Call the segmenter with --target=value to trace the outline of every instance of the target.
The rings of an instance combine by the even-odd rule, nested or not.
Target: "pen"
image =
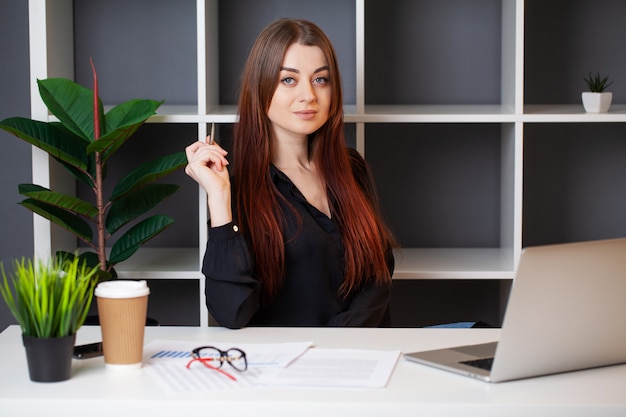
[[[212,123],[211,130],[211,132],[209,141],[209,145],[212,145],[214,141],[215,129],[215,123]]]

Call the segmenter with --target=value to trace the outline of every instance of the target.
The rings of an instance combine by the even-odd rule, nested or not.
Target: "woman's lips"
[[[295,112],[295,115],[300,118],[306,120],[308,120],[312,119],[316,116],[317,112],[318,111],[312,110],[302,110],[304,111],[299,111]]]

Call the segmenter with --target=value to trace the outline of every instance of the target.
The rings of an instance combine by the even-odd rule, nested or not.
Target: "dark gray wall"
[[[6,266],[12,259],[33,255],[33,235],[32,216],[30,212],[17,204],[21,199],[17,191],[17,184],[23,182],[31,182],[31,156],[30,146],[5,132],[0,130],[0,204],[0,259]],[[30,116],[28,24],[28,1],[3,1],[0,16],[0,50],[2,54],[0,69],[0,120],[15,116]],[[0,300],[0,331],[4,330],[6,326],[15,322],[4,302]]]
[[[549,1],[534,0],[525,2],[525,21],[526,26],[525,49],[525,104],[547,104],[580,103],[580,91],[587,88],[583,79],[590,72],[599,72],[615,81],[611,89],[614,103],[624,103],[626,99],[626,57],[622,43],[626,36],[626,3],[622,0],[555,0]]]
[[[395,0],[391,1],[367,1],[365,7],[365,104],[500,104],[501,34],[501,0],[448,0],[444,1],[418,0]]]
[[[91,87],[92,77],[89,59],[93,58],[99,77],[100,98],[106,103],[121,102],[136,98],[149,98],[157,100],[165,100],[167,105],[196,103],[197,91],[196,68],[196,25],[195,0],[176,0],[175,4],[170,0],[131,1],[125,0],[74,0],[74,27],[75,77],[79,84]],[[126,83],[119,80],[132,80],[132,88]]]

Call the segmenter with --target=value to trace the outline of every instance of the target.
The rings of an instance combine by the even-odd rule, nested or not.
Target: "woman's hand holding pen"
[[[229,173],[227,167],[229,163],[226,158],[227,152],[213,141],[211,145],[208,139],[206,143],[198,141],[186,147],[185,150],[188,162],[184,172],[193,179],[207,192],[211,223],[212,228],[218,226],[229,223],[232,219],[232,215],[230,202],[231,198]]]

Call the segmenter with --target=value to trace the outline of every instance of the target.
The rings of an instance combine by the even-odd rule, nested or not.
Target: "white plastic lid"
[[[95,294],[97,297],[108,298],[130,298],[141,297],[149,294],[150,291],[145,280],[136,281],[134,280],[112,280],[99,283],[96,287]]]

